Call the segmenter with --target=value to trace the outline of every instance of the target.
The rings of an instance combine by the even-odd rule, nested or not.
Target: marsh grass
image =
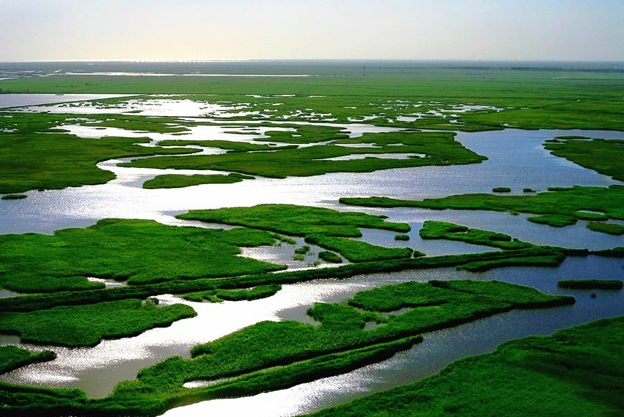
[[[269,273],[253,274],[237,277],[184,280],[173,280],[154,284],[132,285],[115,288],[79,291],[65,291],[52,294],[38,294],[0,299],[0,311],[33,311],[63,305],[76,305],[131,298],[145,298],[160,294],[181,294],[218,289],[240,289],[273,283],[284,284],[324,279],[342,279],[362,274],[385,273],[412,270],[451,267],[458,267],[469,264],[487,264],[490,268],[503,267],[523,262],[539,266],[555,266],[563,261],[568,251],[561,248],[547,247],[532,247],[527,249],[468,254],[413,258],[395,259],[385,261],[365,262],[315,270],[286,271],[278,274]],[[609,253],[602,256],[621,256],[619,252]],[[573,255],[586,256],[588,252],[578,253],[574,251]]]
[[[0,145],[4,151],[0,154],[0,193],[17,193],[37,189],[58,189],[75,186],[99,184],[106,183],[116,177],[112,172],[100,169],[95,165],[100,162],[115,158],[164,154],[172,154],[195,153],[198,149],[146,147],[139,144],[151,142],[147,139],[106,137],[96,140],[79,138],[68,134],[50,133],[43,134],[29,133],[0,133]]]
[[[419,234],[422,239],[443,239],[459,241],[472,244],[494,247],[507,250],[528,248],[535,245],[515,239],[508,235],[500,233],[477,229],[471,229],[465,226],[458,225],[453,223],[437,221],[425,221],[422,228],[420,229]]]
[[[166,226],[153,221],[143,220],[105,219],[86,229],[65,229],[56,231],[53,235],[30,234],[0,235],[0,263],[4,266],[0,271],[0,284],[5,288],[19,292],[50,292],[68,290],[85,290],[103,288],[104,284],[87,281],[87,277],[97,277],[113,279],[139,285],[170,280],[182,280],[212,277],[220,277],[279,270],[284,267],[239,256],[241,252],[240,247],[272,245],[275,241],[269,232],[240,228],[229,230]]]
[[[143,183],[143,189],[150,189],[173,188],[181,188],[205,184],[231,184],[240,182],[244,179],[248,179],[251,177],[242,178],[238,175],[231,174],[227,175],[200,175],[202,174],[190,175],[164,174],[166,175],[159,175],[152,179],[148,180]]]
[[[363,241],[352,240],[348,238],[319,235],[310,235],[306,237],[306,242],[331,250],[338,252],[351,262],[357,262],[378,261],[391,259],[410,258],[414,252],[409,248],[390,248],[373,245]],[[423,253],[417,252],[415,256],[424,256]]]
[[[1,199],[4,200],[18,200],[27,198],[27,195],[23,194],[5,194],[7,195],[3,195]]]
[[[342,263],[343,261],[341,257],[335,253],[330,251],[320,251],[318,255],[319,259],[329,263]]]
[[[276,145],[249,143],[247,142],[238,142],[223,140],[164,140],[158,142],[158,145],[167,147],[172,146],[189,146],[187,145],[224,149],[229,151],[227,152],[251,152],[270,151],[290,149],[295,149],[299,147],[297,145],[275,146]]]
[[[601,223],[592,221],[587,224],[587,228],[593,231],[619,236],[624,234],[624,226],[620,224],[612,223]]]
[[[545,215],[528,217],[527,220],[534,223],[548,225],[552,227],[563,227],[575,224],[577,223],[577,218],[572,216],[567,215],[555,214],[547,214]]]
[[[437,165],[469,164],[482,162],[485,158],[467,149],[454,139],[454,134],[446,132],[420,132],[410,131],[395,133],[367,133],[359,138],[341,139],[329,144],[285,149],[277,149],[273,152],[233,152],[216,155],[205,155],[183,156],[172,158],[162,157],[139,159],[120,165],[127,167],[170,169],[204,169],[239,172],[245,174],[276,178],[284,178],[292,176],[310,176],[336,172],[371,172],[385,169]],[[395,153],[421,153],[426,155],[422,158],[394,159],[369,157],[362,159],[336,161],[327,159],[364,153],[390,154]],[[375,147],[346,147],[339,144],[368,144],[373,143]],[[396,143],[404,146],[397,147]]]
[[[382,229],[400,232],[408,232],[410,228],[409,224],[388,222],[383,217],[354,212],[343,212],[322,208],[291,205],[274,204],[249,207],[228,208],[209,210],[198,210],[176,216],[182,219],[237,225],[296,236],[304,236],[306,243],[313,244],[338,252],[347,259],[352,262],[378,261],[387,259],[408,258],[412,255],[412,250],[408,248],[389,248],[377,246],[361,241],[357,241],[347,238],[363,236],[359,227]],[[295,250],[295,260],[304,260],[309,248],[305,246]],[[425,254],[417,253],[419,257]]]
[[[500,196],[489,194],[475,194],[455,195],[443,198],[427,199],[420,201],[395,199],[384,197],[341,198],[340,202],[344,204],[372,207],[416,207],[434,209],[480,210],[489,211],[511,211],[541,215],[528,219],[533,222],[559,226],[576,223],[577,219],[585,219],[598,216],[602,220],[613,219],[624,220],[624,186],[618,185],[613,185],[606,188],[577,186],[569,188],[559,187],[550,188],[546,191],[534,195]]]
[[[250,104],[249,109],[264,113],[270,110],[272,118],[279,120],[309,121],[312,114],[331,114],[314,120],[330,117],[338,123],[349,123],[351,118],[374,117],[369,123],[418,128],[458,129],[470,131],[510,128],[539,129],[599,129],[624,130],[622,100],[624,93],[624,75],[616,70],[601,68],[591,69],[569,66],[494,66],[486,68],[481,65],[460,66],[371,64],[367,66],[367,76],[362,78],[360,68],[350,65],[337,67],[332,65],[299,65],[295,73],[316,75],[297,79],[265,78],[216,77],[209,84],[201,77],[139,77],[69,76],[31,77],[0,81],[2,91],[38,93],[90,93],[195,94],[194,99],[212,103],[227,101],[233,104]],[[449,123],[448,118],[427,113],[442,108],[451,109],[453,105],[466,103],[499,107],[458,114],[457,123]],[[422,112],[422,117],[410,122],[396,121],[397,117],[415,112]],[[276,67],[264,68],[254,70],[271,73]],[[399,99],[406,107],[394,106]],[[295,93],[287,98],[275,96]]]
[[[50,361],[56,358],[56,354],[52,351],[34,352],[15,346],[10,346],[0,346],[0,374],[6,373],[18,368],[34,363]]]
[[[205,301],[213,302],[232,301],[250,301],[269,297],[274,295],[281,289],[281,285],[277,284],[268,284],[266,285],[260,285],[250,289],[219,289],[185,294],[181,297],[190,301],[200,302]]]
[[[557,143],[549,143],[545,144],[545,148],[551,151],[553,155],[565,158],[573,162],[586,168],[592,169],[602,174],[610,176],[620,181],[624,181],[624,167],[622,163],[624,159],[624,140],[618,140],[590,139],[567,138],[559,137]]]
[[[534,308],[568,304],[574,302],[573,298],[546,295],[530,288],[499,282],[478,282],[464,281],[442,282],[435,281],[430,283],[408,283],[379,288],[358,293],[353,300],[334,304],[317,303],[307,313],[321,324],[317,326],[293,321],[261,322],[209,343],[192,348],[192,359],[171,358],[140,371],[137,380],[124,382],[100,405],[105,407],[109,401],[122,407],[124,403],[135,404],[149,403],[174,405],[208,399],[245,395],[282,388],[352,369],[372,361],[385,358],[420,341],[419,333],[453,326],[515,308]],[[205,388],[189,389],[182,387],[186,381],[201,380],[216,380],[228,377],[226,381]],[[387,318],[382,317],[380,312],[397,306],[410,308],[409,312]],[[379,321],[381,325],[371,330],[363,329],[368,321]],[[360,354],[372,350],[381,354],[361,358]],[[394,300],[395,304],[390,307],[387,303]]]
[[[83,346],[96,346],[103,338],[112,339],[137,335],[151,328],[169,326],[172,322],[185,318],[193,317],[197,314],[191,307],[179,304],[163,307],[158,307],[150,300],[145,301],[133,299],[116,301],[77,306],[60,306],[45,310],[39,310],[31,312],[18,313],[6,312],[0,313],[0,333],[15,334],[20,336],[22,341],[35,343],[74,347]]]
[[[507,187],[496,187],[492,189],[493,192],[498,193],[509,193],[511,192],[511,188]]]

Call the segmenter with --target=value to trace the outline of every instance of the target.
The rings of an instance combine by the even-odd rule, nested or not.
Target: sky
[[[0,0],[0,61],[183,60],[312,59],[499,60],[572,61],[624,61],[624,0],[255,0]]]

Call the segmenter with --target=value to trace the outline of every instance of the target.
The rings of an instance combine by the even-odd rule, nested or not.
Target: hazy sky
[[[485,60],[595,60],[624,61],[624,0],[260,0],[0,0],[0,61],[73,60],[216,60],[239,59],[448,59]]]

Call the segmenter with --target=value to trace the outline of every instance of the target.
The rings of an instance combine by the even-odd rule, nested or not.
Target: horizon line
[[[247,63],[270,62],[400,62],[423,63],[557,63],[580,64],[624,64],[624,60],[620,61],[616,60],[567,60],[556,59],[552,60],[534,59],[435,59],[385,58],[254,58],[250,59],[163,59],[147,60],[141,59],[137,60],[129,59],[87,59],[65,60],[0,60],[0,64],[26,64],[49,63]]]

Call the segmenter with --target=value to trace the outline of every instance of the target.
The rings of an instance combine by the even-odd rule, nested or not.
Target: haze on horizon
[[[624,61],[624,0],[614,0],[310,0],[221,0],[0,0],[0,61],[165,60],[320,59],[486,60],[587,61]]]

